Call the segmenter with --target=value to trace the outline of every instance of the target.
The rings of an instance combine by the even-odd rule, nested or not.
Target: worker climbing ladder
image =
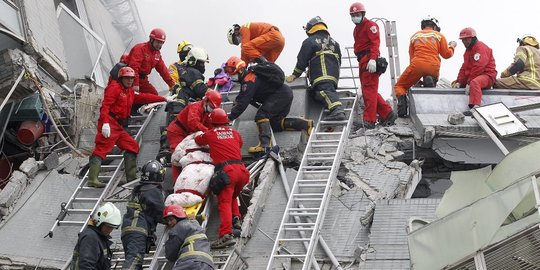
[[[338,93],[346,113],[347,119],[342,121],[322,121],[326,113],[322,111],[316,126],[309,139],[293,186],[288,201],[277,235],[268,264],[267,269],[281,268],[294,258],[301,261],[304,269],[310,269],[312,265],[313,254],[320,237],[320,231],[329,201],[333,183],[338,171],[345,142],[350,132],[357,98],[356,93],[350,90],[356,89],[356,80],[353,79],[355,66],[351,65],[343,67],[351,70],[351,78],[355,82],[354,86],[340,87]],[[353,61],[343,61],[344,66]],[[346,48],[349,55],[352,48]],[[304,248],[303,242],[307,244]]]

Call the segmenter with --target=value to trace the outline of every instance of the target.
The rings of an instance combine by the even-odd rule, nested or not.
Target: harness
[[[199,256],[204,257],[213,262],[213,257],[206,253],[206,252],[194,250],[194,244],[196,240],[201,239],[207,239],[207,238],[206,234],[200,233],[199,234],[195,234],[190,236],[185,239],[181,247],[181,248],[188,247],[188,251],[182,253],[179,257],[181,259],[191,256]]]

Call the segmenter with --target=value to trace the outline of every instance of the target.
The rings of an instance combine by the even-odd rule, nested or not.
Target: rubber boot
[[[128,183],[136,179],[137,179],[137,155],[134,153],[129,152],[125,152],[124,155],[124,165],[126,180]]]
[[[407,96],[405,95],[398,97],[397,113],[399,117],[406,117],[408,114],[408,104]]]
[[[344,111],[341,106],[338,106],[332,110],[324,119],[326,121],[341,121],[346,119],[346,116]]]
[[[428,75],[423,77],[423,87],[429,88],[436,87],[436,81],[434,77]]]
[[[390,126],[394,125],[395,122],[398,117],[398,115],[393,111],[391,111],[388,115],[386,119],[382,121],[381,122],[381,126]]]
[[[271,144],[270,145],[271,139],[271,126],[269,120],[270,119],[262,119],[257,122],[258,131],[259,133],[259,144],[248,148],[248,153],[253,154],[266,152],[266,148],[269,148]]]
[[[99,181],[98,177],[101,167],[101,165],[102,161],[100,157],[96,156],[91,156],[89,159],[89,163],[88,180],[87,185],[88,187],[103,188],[107,185],[106,184]]]
[[[281,123],[281,126],[283,130],[296,131],[306,131],[308,136],[310,136],[313,128],[313,120],[309,119],[299,118],[284,118]]]

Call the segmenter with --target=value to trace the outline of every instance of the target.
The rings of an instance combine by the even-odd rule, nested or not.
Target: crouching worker
[[[235,229],[241,229],[240,216],[240,212],[237,199],[244,186],[249,182],[249,172],[246,168],[242,160],[241,149],[243,143],[241,134],[228,125],[229,121],[227,114],[222,108],[216,108],[210,114],[210,120],[214,128],[195,138],[195,142],[200,145],[209,145],[209,153],[215,165],[215,170],[213,178],[210,182],[210,188],[212,192],[218,195],[218,209],[220,217],[219,235],[219,239],[211,244],[211,248],[222,248],[236,244],[232,234],[233,224]],[[220,182],[221,185],[216,186],[216,181]]]
[[[135,77],[135,73],[133,69],[129,67],[120,68],[119,75],[119,82],[113,80],[104,90],[104,96],[100,111],[100,116],[98,120],[97,131],[95,139],[95,147],[89,160],[88,183],[88,187],[102,188],[107,185],[99,181],[98,177],[100,170],[102,161],[115,145],[124,151],[124,162],[126,178],[128,182],[137,179],[137,168],[136,160],[139,149],[139,145],[128,132],[124,129],[130,116],[131,108],[133,104],[143,104],[166,101],[169,102],[174,101],[175,96],[163,97],[146,93],[135,93],[132,87]]]
[[[194,269],[203,270],[210,270],[215,269],[213,263],[213,259],[210,254],[210,245],[203,229],[196,220],[188,219],[183,206],[173,204],[164,208],[163,217],[169,228],[169,235],[165,245],[165,256],[169,261],[174,263],[173,270],[190,270]]]
[[[125,255],[125,260],[121,269],[136,269],[141,270],[144,257],[144,255],[150,251],[150,247],[154,244],[156,239],[154,234],[158,222],[163,223],[162,219],[162,215],[164,208],[164,198],[161,189],[161,184],[164,178],[165,170],[160,162],[153,160],[147,162],[142,168],[141,176],[139,184],[134,188],[130,200],[127,205],[127,210],[124,216],[122,230],[121,238]]]
[[[70,269],[75,270],[83,269],[88,270],[92,269],[101,270],[106,270],[110,269],[111,265],[112,252],[110,248],[112,241],[109,240],[112,231],[120,226],[122,221],[120,211],[114,204],[107,202],[97,210],[89,221],[87,226],[79,235],[77,243],[74,250],[72,264]]]

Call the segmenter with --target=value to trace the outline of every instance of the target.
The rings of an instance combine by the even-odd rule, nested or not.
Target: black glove
[[[153,232],[147,236],[146,247],[146,254],[148,254],[153,246],[155,247],[156,246],[157,236]]]

